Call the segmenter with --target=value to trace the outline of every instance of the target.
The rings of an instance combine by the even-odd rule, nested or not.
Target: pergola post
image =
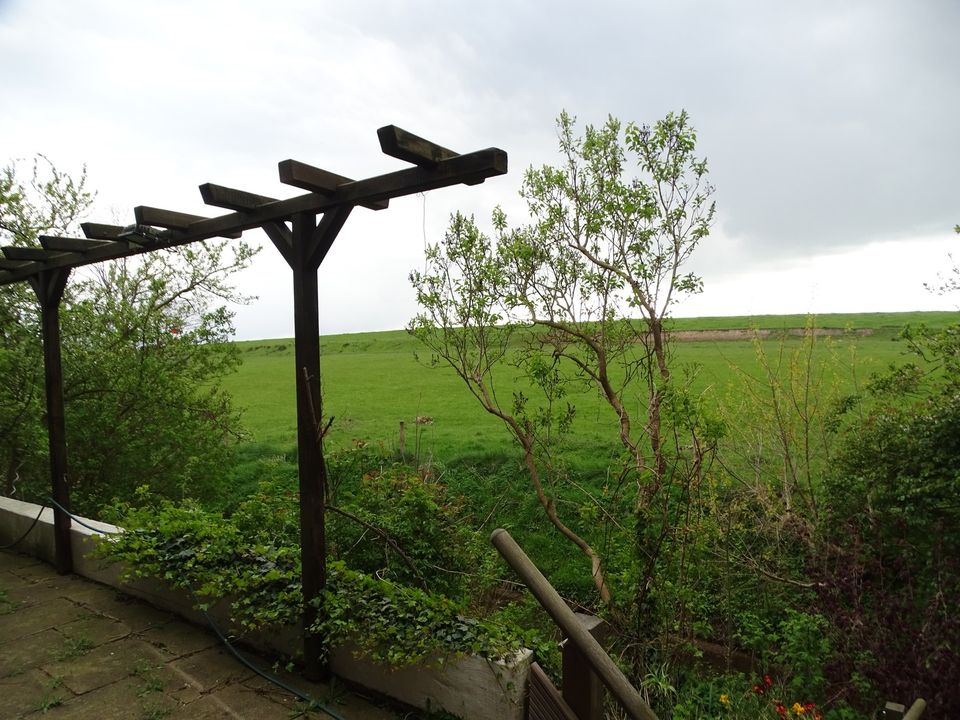
[[[322,403],[321,399],[318,285],[318,270],[320,263],[352,209],[348,206],[327,213],[318,227],[314,213],[301,213],[293,216],[291,241],[288,246],[281,234],[271,234],[293,270],[296,383],[302,579],[305,676],[318,681],[326,672],[321,660],[323,639],[309,630],[319,616],[314,601],[322,592],[326,583],[325,507],[327,478],[322,442]]]
[[[70,509],[69,490],[67,478],[67,458],[60,333],[59,308],[71,268],[61,268],[50,270],[44,270],[29,278],[41,306],[42,335],[43,347],[52,497],[63,508]],[[59,508],[54,507],[55,565],[60,575],[72,572],[73,567],[70,530],[71,518]]]

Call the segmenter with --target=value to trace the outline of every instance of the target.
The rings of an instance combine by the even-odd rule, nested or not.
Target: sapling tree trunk
[[[700,291],[701,279],[681,269],[709,228],[714,212],[705,161],[694,157],[695,135],[684,112],[670,115],[653,126],[625,126],[611,117],[601,128],[587,127],[582,137],[575,136],[575,120],[564,112],[557,121],[561,165],[528,169],[521,192],[530,213],[531,223],[510,229],[502,210],[493,211],[494,238],[481,233],[473,219],[455,214],[443,242],[428,248],[426,271],[410,274],[422,311],[409,327],[431,350],[435,359],[451,365],[484,408],[505,423],[523,452],[524,465],[538,499],[553,526],[590,559],[592,578],[603,602],[611,603],[616,595],[606,582],[602,555],[558,516],[555,501],[544,491],[543,472],[549,470],[554,438],[569,430],[575,410],[564,398],[568,383],[587,381],[613,411],[612,438],[623,447],[625,461],[612,474],[630,484],[637,519],[636,550],[642,571],[631,600],[636,607],[644,606],[654,583],[660,550],[672,531],[675,497],[689,498],[688,485],[697,482],[711,444],[690,437],[698,419],[686,418],[682,434],[673,432],[677,413],[668,410],[672,384],[666,319],[678,296]],[[515,389],[509,411],[496,395],[498,370],[514,340],[513,360],[540,398],[539,403]],[[680,493],[666,492],[667,484],[683,483]],[[643,418],[633,418],[630,408],[642,408]],[[688,462],[678,462],[678,455],[693,456]]]

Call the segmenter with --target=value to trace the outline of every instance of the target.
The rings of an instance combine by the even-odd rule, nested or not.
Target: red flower
[[[764,688],[757,684],[752,685],[752,692],[753,692],[757,695],[763,695],[764,693]]]
[[[783,717],[787,717],[787,710],[783,703],[778,702],[775,707],[777,714]]]
[[[804,705],[805,710],[812,710],[816,707],[814,703],[810,702],[809,702]]]
[[[771,677],[767,674],[766,673],[763,677],[764,684],[765,684],[767,688],[772,687],[773,682],[772,681]]]

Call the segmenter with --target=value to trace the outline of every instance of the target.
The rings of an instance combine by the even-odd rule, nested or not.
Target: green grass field
[[[430,353],[404,331],[327,336],[321,339],[324,416],[335,416],[327,442],[328,451],[349,447],[360,441],[383,447],[387,458],[397,451],[400,421],[407,423],[406,452],[410,461],[419,445],[419,465],[431,460],[453,493],[466,497],[479,532],[487,533],[495,526],[507,527],[562,590],[571,597],[591,595],[578,564],[569,562],[569,550],[548,527],[520,464],[520,455],[503,425],[485,412],[449,368],[429,367]],[[244,360],[240,370],[222,383],[242,409],[249,438],[240,448],[231,492],[239,498],[251,490],[261,472],[259,460],[280,455],[295,463],[296,442],[295,377],[293,342],[288,338],[237,343]],[[905,344],[896,338],[905,324],[941,327],[957,319],[957,313],[822,315],[812,323],[818,327],[852,331],[844,335],[817,338],[814,352],[844,392],[854,391],[854,375],[861,384],[873,372],[905,358]],[[742,333],[740,339],[675,341],[673,345],[674,375],[696,367],[693,390],[704,395],[710,407],[727,406],[729,433],[736,436],[748,424],[739,412],[750,378],[762,375],[751,333]],[[610,408],[593,392],[571,393],[577,412],[566,456],[578,481],[594,491],[601,487],[619,449],[615,440],[616,421]],[[675,330],[749,330],[753,328],[780,331],[802,328],[809,322],[804,315],[682,319],[674,322]],[[773,364],[782,355],[785,365],[805,341],[796,335],[775,332],[759,343]],[[583,496],[563,485],[553,489],[564,516],[575,520]],[[513,368],[506,366],[499,380],[503,392],[508,392]],[[432,424],[419,427],[413,423],[417,416],[432,416]],[[736,450],[732,448],[725,461],[737,464]],[[638,400],[633,410],[639,419],[644,414]]]
[[[328,440],[332,448],[345,447],[358,440],[396,448],[401,420],[407,424],[407,449],[412,451],[416,443],[416,416],[432,416],[434,423],[421,428],[421,456],[430,453],[442,462],[477,460],[510,452],[510,439],[498,421],[484,412],[449,368],[429,367],[429,352],[403,330],[328,336],[321,338],[324,414],[335,416]],[[250,440],[266,452],[289,453],[296,444],[293,343],[290,338],[237,343],[244,361],[239,371],[222,382],[243,412]],[[837,374],[847,376],[854,347],[856,371],[861,379],[901,357],[905,349],[896,339],[899,329],[909,323],[939,327],[957,318],[956,312],[837,314],[815,317],[814,325],[825,328],[871,331],[869,335],[832,337],[818,340],[818,352],[834,354]],[[751,339],[678,341],[673,344],[673,361],[676,368],[699,366],[694,388],[721,396],[740,391],[744,373],[757,374],[756,352]],[[784,316],[688,318],[672,321],[676,330],[768,329],[776,331],[803,327],[809,319],[802,315]],[[583,393],[573,398],[578,410],[574,434],[587,450],[609,436],[610,410],[592,393]],[[775,336],[761,341],[768,352],[778,352],[781,341]],[[795,336],[783,341],[787,353],[802,341]]]

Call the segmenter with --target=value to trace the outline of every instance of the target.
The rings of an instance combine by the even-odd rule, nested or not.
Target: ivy
[[[310,629],[326,639],[331,646],[350,643],[372,659],[394,665],[401,665],[425,661],[443,662],[443,658],[463,654],[476,654],[494,658],[503,658],[521,649],[528,642],[538,642],[535,636],[508,625],[466,616],[463,605],[443,595],[434,594],[351,570],[340,561],[328,563],[328,586],[318,604],[320,620]]]
[[[192,593],[199,607],[204,608],[225,599],[229,604],[231,622],[245,631],[299,623],[303,608],[300,580],[300,550],[286,534],[262,525],[256,530],[245,525],[251,514],[242,508],[229,517],[206,511],[195,503],[153,499],[145,489],[137,492],[141,508],[119,503],[110,510],[111,521],[129,529],[100,543],[97,551],[102,558],[126,563],[128,577],[155,577]],[[420,662],[439,662],[456,655],[475,654],[502,659],[525,646],[545,646],[533,632],[522,630],[513,623],[471,617],[468,603],[352,569],[339,559],[328,561],[328,582],[317,602],[319,621],[310,629],[325,639],[328,649],[347,644],[374,659],[397,666]]]

